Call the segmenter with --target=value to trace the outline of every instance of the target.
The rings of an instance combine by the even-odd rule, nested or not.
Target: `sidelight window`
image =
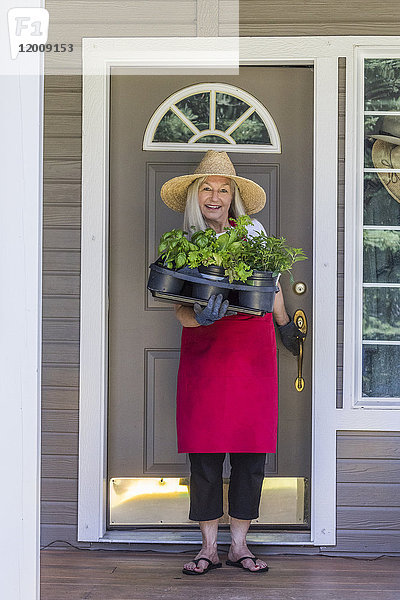
[[[362,207],[362,239],[359,256],[362,267],[359,274],[362,279],[362,292],[360,300],[361,342],[362,351],[359,363],[360,385],[357,406],[400,407],[400,186],[400,58],[364,57],[363,62],[363,120],[361,124],[364,133],[363,182],[361,187]]]

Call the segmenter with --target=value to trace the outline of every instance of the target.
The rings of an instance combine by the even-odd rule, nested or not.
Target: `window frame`
[[[281,142],[279,133],[276,123],[266,107],[247,91],[233,85],[220,82],[205,82],[184,87],[167,97],[151,116],[145,131],[143,141],[143,151],[189,151],[202,152],[212,149],[231,152],[260,153],[281,153]],[[183,99],[205,91],[219,92],[234,96],[250,105],[263,121],[270,137],[271,144],[245,144],[241,143],[235,144],[226,143],[222,144],[195,142],[154,142],[153,138],[159,124],[164,116],[172,106]],[[212,135],[214,131],[210,130],[207,135]]]
[[[392,227],[364,226],[364,173],[378,173],[384,170],[364,166],[365,115],[374,113],[378,116],[384,114],[400,115],[400,111],[375,111],[365,110],[365,59],[386,59],[391,58],[400,59],[400,49],[391,47],[355,47],[354,77],[356,92],[355,126],[356,130],[356,179],[355,190],[356,222],[355,243],[356,248],[355,267],[355,314],[354,325],[355,331],[354,354],[355,359],[354,372],[354,392],[352,396],[352,407],[366,409],[400,409],[400,397],[367,397],[362,395],[362,386],[363,322],[363,232],[367,229],[392,229]],[[400,345],[400,341],[394,344],[392,340],[387,345]],[[382,339],[376,342],[382,346]],[[400,175],[400,169],[396,170]]]

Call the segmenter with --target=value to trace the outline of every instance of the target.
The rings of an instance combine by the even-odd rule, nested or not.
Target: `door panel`
[[[296,359],[281,345],[278,334],[279,397],[278,453],[267,457],[266,474],[310,478],[311,434],[312,199],[313,99],[313,70],[308,67],[241,67],[239,76],[194,78],[190,76],[136,76],[127,69],[112,70],[110,110],[110,180],[109,331],[108,464],[108,478],[139,477],[186,477],[189,471],[186,455],[178,455],[176,447],[175,411],[176,376],[179,356],[181,326],[176,322],[172,305],[152,298],[146,288],[149,264],[156,258],[158,241],[162,233],[174,227],[182,227],[182,215],[167,208],[160,198],[160,188],[167,179],[194,171],[204,152],[142,151],[143,133],[153,112],[172,92],[195,83],[222,81],[246,90],[264,104],[276,122],[282,141],[282,154],[231,153],[230,157],[239,175],[254,180],[266,190],[267,200],[265,208],[255,216],[271,235],[285,235],[290,245],[304,248],[309,259],[294,266],[295,280],[307,283],[307,292],[301,296],[295,296],[287,274],[280,277],[288,313],[293,314],[299,307],[305,311],[309,324],[303,366],[305,389],[301,394],[293,388],[298,369]]]

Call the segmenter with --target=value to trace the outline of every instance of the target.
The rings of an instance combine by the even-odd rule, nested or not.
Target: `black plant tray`
[[[150,265],[150,269],[159,273],[167,274],[175,278],[181,279],[193,283],[198,283],[206,285],[210,285],[212,282],[219,287],[226,288],[237,291],[249,291],[249,289],[255,289],[259,292],[278,292],[279,288],[276,286],[257,286],[256,288],[245,284],[237,284],[229,283],[228,278],[224,276],[223,280],[207,278],[201,275],[197,269],[192,269],[188,267],[184,267],[178,271],[174,271],[169,269],[166,269],[155,263]]]
[[[188,296],[173,294],[167,292],[163,292],[152,290],[150,290],[153,297],[163,300],[184,304],[193,305],[195,302],[203,306],[206,306],[208,302],[207,300],[193,298]],[[228,317],[230,311],[238,312],[247,314],[255,316],[264,316],[267,311],[263,311],[245,307],[229,304],[228,313]]]
[[[272,296],[280,289],[276,286],[250,286],[245,284],[235,283],[229,283],[228,278],[218,279],[205,277],[200,274],[198,270],[185,267],[176,271],[166,268],[156,263],[150,265],[151,271],[147,287],[154,297],[184,304],[193,304],[197,302],[201,305],[207,305],[208,300],[204,298],[198,298],[197,294],[202,295],[199,290],[193,293],[193,284],[198,284],[226,289],[229,301],[229,308],[236,312],[259,316],[263,316],[268,312],[272,312],[273,303]],[[269,296],[271,304],[270,311],[267,300],[267,307],[264,301],[260,302],[259,306],[254,307],[244,306],[239,299],[242,291],[247,293],[253,291],[262,296],[266,295],[266,300]],[[180,279],[182,285],[175,286]]]

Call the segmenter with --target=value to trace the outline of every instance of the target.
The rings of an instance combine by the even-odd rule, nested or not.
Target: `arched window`
[[[204,151],[216,147],[231,152],[235,151],[246,152],[281,152],[280,137],[275,123],[267,109],[252,95],[238,87],[222,83],[201,83],[180,90],[169,97],[159,106],[152,116],[145,131],[143,145],[143,150],[181,150]]]

